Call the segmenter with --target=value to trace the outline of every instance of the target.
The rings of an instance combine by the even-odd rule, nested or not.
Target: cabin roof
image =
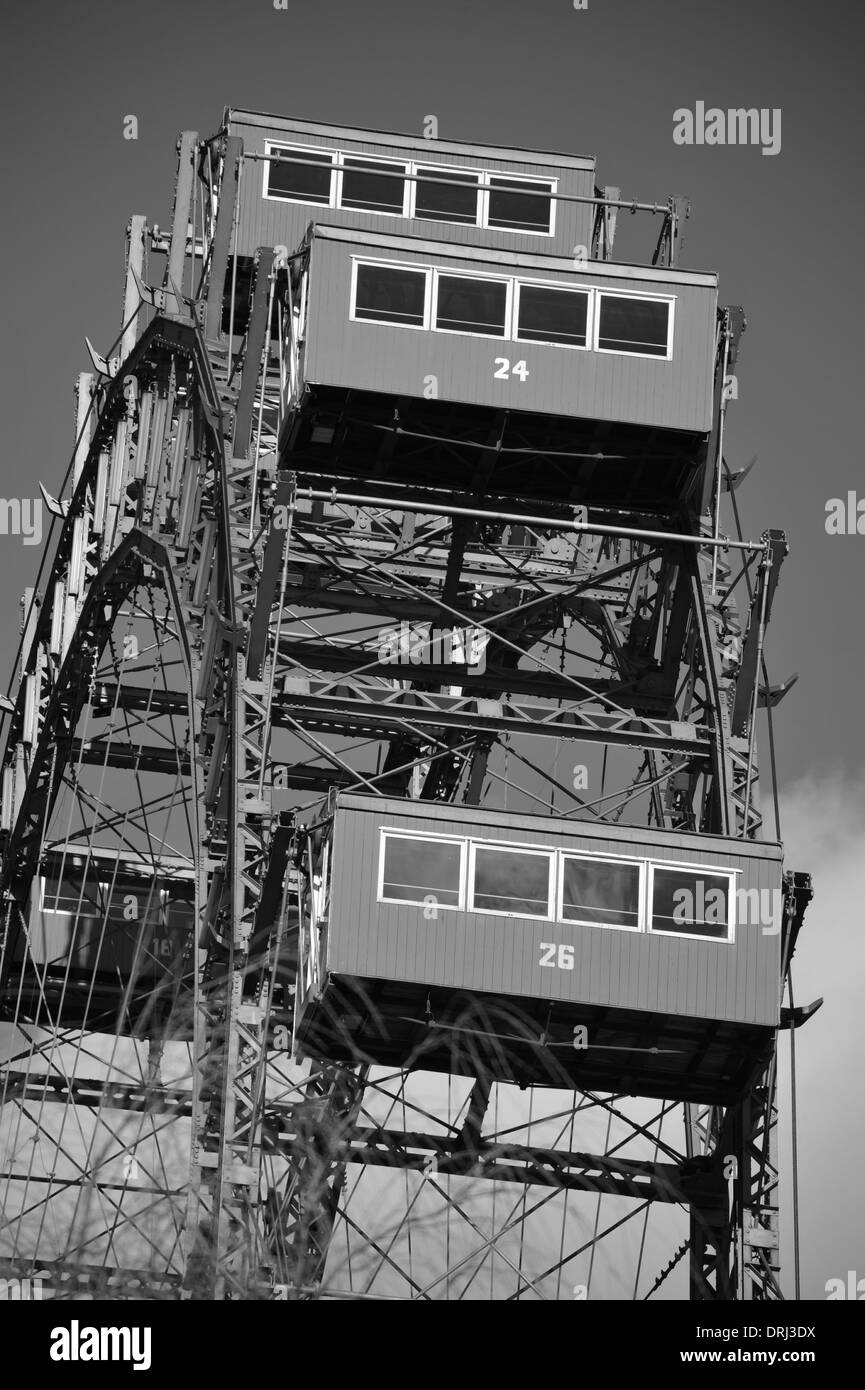
[[[458,140],[426,140],[420,135],[338,125],[236,108],[227,107],[224,114],[224,123],[230,132],[235,125],[251,125],[270,131],[303,131],[310,134],[339,139],[353,139],[413,150],[426,147],[438,154],[469,156],[481,159],[485,156],[526,164],[594,171],[596,164],[595,157],[491,144],[480,144]]]
[[[631,265],[610,261],[587,261],[576,265],[573,258],[520,250],[514,251],[483,247],[411,235],[383,233],[330,223],[310,223],[308,235],[315,239],[340,241],[366,247],[405,251],[420,255],[439,256],[505,266],[515,272],[525,273],[526,269],[538,269],[604,279],[632,279],[670,285],[702,286],[717,289],[719,276],[714,272],[701,272],[662,267]]]
[[[650,847],[654,845],[673,847],[675,843],[692,851],[701,847],[710,852],[748,859],[780,860],[784,847],[777,841],[740,839],[722,835],[606,823],[546,816],[540,814],[508,812],[459,803],[446,804],[402,798],[372,796],[351,792],[337,792],[336,803],[339,810],[376,813],[383,822],[404,815],[444,822],[442,829],[446,834],[446,823],[469,822],[469,829],[462,833],[470,835],[486,827],[551,836],[555,838],[570,835],[581,838],[597,836],[606,840],[619,839],[625,845]]]

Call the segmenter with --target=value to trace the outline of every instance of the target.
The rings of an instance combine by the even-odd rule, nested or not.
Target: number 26
[[[574,947],[570,944],[540,943],[541,956],[539,962],[539,966],[570,970],[574,970]]]

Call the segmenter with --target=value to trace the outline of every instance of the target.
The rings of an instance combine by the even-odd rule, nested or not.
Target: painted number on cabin
[[[524,358],[511,365],[510,358],[502,357],[495,357],[494,362],[496,369],[493,374],[494,378],[505,380],[515,377],[524,382],[530,373]]]
[[[570,944],[542,943],[540,945],[540,966],[570,970],[574,970],[574,947]]]

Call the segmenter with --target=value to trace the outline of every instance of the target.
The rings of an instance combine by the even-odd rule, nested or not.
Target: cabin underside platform
[[[193,1010],[192,975],[181,978],[168,972],[159,980],[150,974],[131,979],[111,972],[66,967],[61,961],[56,967],[18,968],[0,1000],[0,1018],[45,1029],[80,1028],[89,1032],[144,1037],[167,1035],[178,1041],[191,1039]]]
[[[468,1075],[486,1074],[494,1079],[524,1085],[548,1085],[709,1104],[730,1104],[740,1098],[768,1063],[774,1030],[763,1026],[488,994],[468,994],[410,983],[328,976],[318,997],[310,995],[298,1008],[295,1039],[301,1054],[323,1059]]]
[[[697,495],[705,454],[704,435],[585,419],[499,410],[481,406],[318,386],[308,388],[296,409],[286,417],[280,441],[279,467],[296,471],[300,482],[337,478],[474,492],[479,490],[524,501],[529,495],[537,502],[568,502],[627,511],[681,516],[686,497]]]

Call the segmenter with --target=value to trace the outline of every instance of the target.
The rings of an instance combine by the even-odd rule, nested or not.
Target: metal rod
[[[710,537],[686,533],[644,530],[515,513],[490,511],[474,508],[422,502],[413,509],[421,514],[474,517],[483,520],[501,521],[558,530],[580,532],[641,540],[653,540],[754,552],[767,550],[767,542],[735,541],[723,536]],[[311,488],[298,488],[298,495],[309,499],[364,506],[379,506],[385,509],[403,512],[407,509],[404,500],[383,498],[366,495]]]
[[[728,363],[730,336],[729,317],[725,315],[725,333],[722,366],[721,395],[716,464],[716,476],[713,537],[716,541],[719,535],[721,490],[723,463],[723,441],[726,410],[726,372]],[[717,573],[717,547],[713,553],[711,593],[714,597],[716,591]]]
[[[238,237],[241,185],[243,170],[243,154],[238,155],[237,172],[237,179],[233,219],[233,245],[232,256],[231,301],[229,313],[229,328],[226,367],[226,385],[230,386],[235,370],[233,342],[234,330],[238,250]]]
[[[798,1173],[797,1099],[796,1084],[796,1059],[794,999],[791,967],[788,966],[787,983],[791,1014],[790,1041],[790,1087],[791,1109],[791,1168],[793,1244],[794,1248],[794,1297],[797,1301],[801,1298],[800,1285],[799,1189]]]
[[[275,262],[271,268],[269,289],[267,303],[267,319],[261,377],[258,412],[256,426],[254,456],[251,483],[250,514],[248,538],[251,543],[254,534],[258,479],[260,457],[263,414],[271,344],[272,314],[275,290],[276,274]],[[283,397],[280,390],[280,404]]]
[[[180,313],[180,308],[173,288],[182,289],[188,233],[189,216],[194,180],[194,154],[198,141],[197,132],[185,131],[180,136],[178,166],[171,234],[165,277],[165,285],[168,292],[167,303],[172,313]],[[192,244],[195,251],[195,237],[193,228]]]
[[[769,551],[763,562],[762,586],[760,595],[759,620],[757,639],[757,668],[751,700],[751,706],[749,714],[749,731],[748,756],[743,811],[742,837],[747,838],[748,824],[754,768],[757,714],[759,699],[760,675],[766,628],[766,614],[769,585],[771,581],[771,560]]]

